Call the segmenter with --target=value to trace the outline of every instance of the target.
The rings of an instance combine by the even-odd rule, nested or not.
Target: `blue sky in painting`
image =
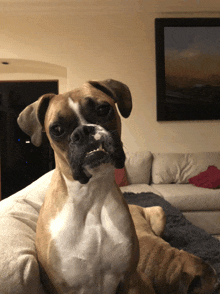
[[[164,31],[165,39],[165,55],[166,51],[175,50],[180,51],[189,50],[190,48],[199,50],[201,53],[214,54],[220,54],[220,27],[165,27]]]
[[[165,65],[166,83],[171,86],[183,88],[192,87],[199,85],[208,85],[220,87],[220,27],[165,27]]]

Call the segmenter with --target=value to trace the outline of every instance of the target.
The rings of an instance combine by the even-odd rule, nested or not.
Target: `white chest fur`
[[[50,232],[55,243],[60,259],[61,275],[68,287],[77,293],[104,293],[108,294],[115,293],[118,284],[122,279],[130,261],[132,249],[128,214],[126,208],[122,205],[121,195],[114,184],[114,180],[109,178],[108,181],[89,181],[87,185],[82,185],[78,182],[65,179],[68,189],[69,197],[63,208],[56,217],[50,224]]]

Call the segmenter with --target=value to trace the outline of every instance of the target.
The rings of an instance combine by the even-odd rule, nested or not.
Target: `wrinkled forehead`
[[[106,101],[113,105],[115,103],[113,99],[107,94],[96,88],[87,83],[80,87],[82,88],[76,89],[65,94],[65,96],[66,96],[70,97],[73,101],[79,103],[79,105],[83,106],[88,100],[88,98],[92,98],[94,100],[92,101],[99,102]]]
[[[115,103],[113,99],[108,95],[97,89],[88,84],[84,84],[83,87],[74,90],[66,93],[64,94],[57,95],[52,99],[53,103],[50,104],[47,114],[47,116],[49,120],[53,119],[58,116],[72,116],[73,114],[79,117],[83,108],[88,104],[91,100],[98,104],[103,102],[105,101],[107,102],[115,108]]]

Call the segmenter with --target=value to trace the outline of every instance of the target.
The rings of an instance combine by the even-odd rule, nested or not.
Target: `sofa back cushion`
[[[150,183],[151,175],[152,159],[153,159],[152,153],[148,151],[139,151],[141,152],[127,153],[126,154],[126,158],[125,167],[126,169],[128,182],[131,184],[148,184]]]
[[[165,184],[178,183],[182,184],[184,183],[188,183],[188,179],[197,175],[201,172],[205,171],[210,165],[213,165],[220,169],[220,152],[199,152],[197,153],[157,153],[153,154],[152,173],[152,182],[155,184]]]

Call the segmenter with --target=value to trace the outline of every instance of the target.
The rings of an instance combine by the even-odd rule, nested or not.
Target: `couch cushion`
[[[220,168],[220,152],[199,152],[197,153],[157,153],[153,154],[152,173],[152,182],[155,184],[185,183],[188,183],[188,179],[199,174],[201,172],[205,171],[210,165],[214,165],[218,168]]]
[[[148,151],[139,151],[141,152],[130,153],[126,153],[126,159],[125,166],[127,174],[128,182],[131,184],[149,184],[150,182],[151,174],[152,158],[153,160],[152,153]]]
[[[155,189],[151,186],[147,184],[132,184],[127,186],[121,187],[120,188],[122,192],[122,193],[127,192],[138,193],[147,192],[151,192],[160,196],[163,198],[163,197],[158,190]]]
[[[220,233],[220,211],[199,211],[195,212],[183,212],[183,214],[186,218],[188,220],[196,226],[204,230],[210,234],[215,235],[219,235]]]
[[[116,184],[120,187],[126,186],[130,184],[129,183],[127,179],[127,176],[125,168],[121,168],[123,169],[115,169],[115,178]]]
[[[40,208],[44,200],[44,197],[52,175],[52,171],[45,175],[24,189],[0,202],[0,261],[0,293],[33,294],[46,294],[40,282],[39,273],[39,269],[36,255],[35,240],[36,225]]]
[[[163,198],[169,202],[175,207],[182,211],[213,211],[220,210],[220,190],[218,189],[214,190],[196,187],[191,184],[152,184],[152,187],[160,192],[163,196]]]
[[[216,187],[220,186],[220,170],[218,169],[214,166],[209,166],[207,170],[196,175],[197,176],[192,177],[188,180],[190,184],[192,184],[198,187],[209,188],[213,189],[214,188],[218,188]]]

